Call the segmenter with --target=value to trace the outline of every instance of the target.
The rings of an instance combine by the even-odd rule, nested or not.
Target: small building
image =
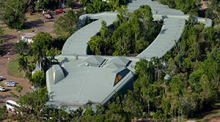
[[[32,38],[37,34],[35,33],[24,33],[20,35],[22,39],[21,40],[26,43],[30,43],[33,42]]]

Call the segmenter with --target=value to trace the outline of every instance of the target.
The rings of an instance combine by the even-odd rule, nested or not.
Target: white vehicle
[[[0,91],[3,92],[5,91],[5,87],[1,86],[0,87]]]
[[[0,76],[0,81],[4,80],[3,79],[3,76]]]
[[[15,87],[16,83],[13,81],[9,81],[4,84],[8,87],[10,86]]]
[[[17,112],[16,112],[16,108],[14,106],[20,107],[20,105],[16,103],[16,102],[11,100],[7,100],[6,103],[7,110],[14,112],[19,113]]]

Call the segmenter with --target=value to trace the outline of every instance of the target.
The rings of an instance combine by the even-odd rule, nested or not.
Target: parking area
[[[3,104],[5,104],[5,101],[8,100],[12,100],[16,101],[19,99],[15,98],[12,98],[10,92],[13,92],[18,95],[20,94],[24,95],[25,93],[30,91],[30,88],[31,86],[27,80],[22,78],[19,78],[11,76],[7,76],[6,78],[7,79],[0,82],[4,84],[6,84],[4,83],[10,80],[8,79],[13,80],[16,82],[16,85],[20,85],[23,86],[23,91],[22,89],[21,93],[17,93],[19,92],[15,91],[15,87],[6,87],[5,85],[5,92],[0,92],[0,106]]]
[[[16,90],[15,92],[15,87],[7,87],[5,86],[6,90],[5,92],[1,92],[0,90],[0,106],[5,105],[5,101],[8,100],[12,100],[16,101],[19,99],[15,98],[12,98],[10,92],[13,92],[18,95],[20,94],[24,95],[25,93],[30,91],[30,88],[31,86],[27,80],[27,79],[15,77],[8,74],[7,67],[8,59],[10,60],[8,61],[13,60],[13,58],[18,54],[13,53],[14,45],[16,42],[18,38],[18,34],[14,32],[6,35],[4,35],[5,39],[5,43],[3,44],[6,49],[8,49],[9,53],[5,54],[4,56],[0,57],[0,76],[3,76],[4,81],[0,81],[1,84],[5,85],[5,82],[12,80],[16,82],[16,85],[20,85],[24,88],[23,89],[19,94]],[[10,37],[14,37],[15,38],[10,38]]]

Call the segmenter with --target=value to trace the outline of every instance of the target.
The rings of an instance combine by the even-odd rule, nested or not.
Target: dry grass
[[[17,30],[8,28],[6,24],[4,24],[4,23],[1,19],[0,22],[0,28],[1,26],[4,31],[4,34],[6,34],[10,33],[14,31],[15,31]]]

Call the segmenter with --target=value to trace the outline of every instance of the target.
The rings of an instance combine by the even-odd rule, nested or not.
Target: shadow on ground
[[[217,121],[220,117],[220,104],[218,104],[214,106],[215,107],[211,109],[206,111],[202,111],[200,112],[193,118],[191,119],[203,119],[203,121],[208,122],[214,119],[215,120],[216,119]]]

